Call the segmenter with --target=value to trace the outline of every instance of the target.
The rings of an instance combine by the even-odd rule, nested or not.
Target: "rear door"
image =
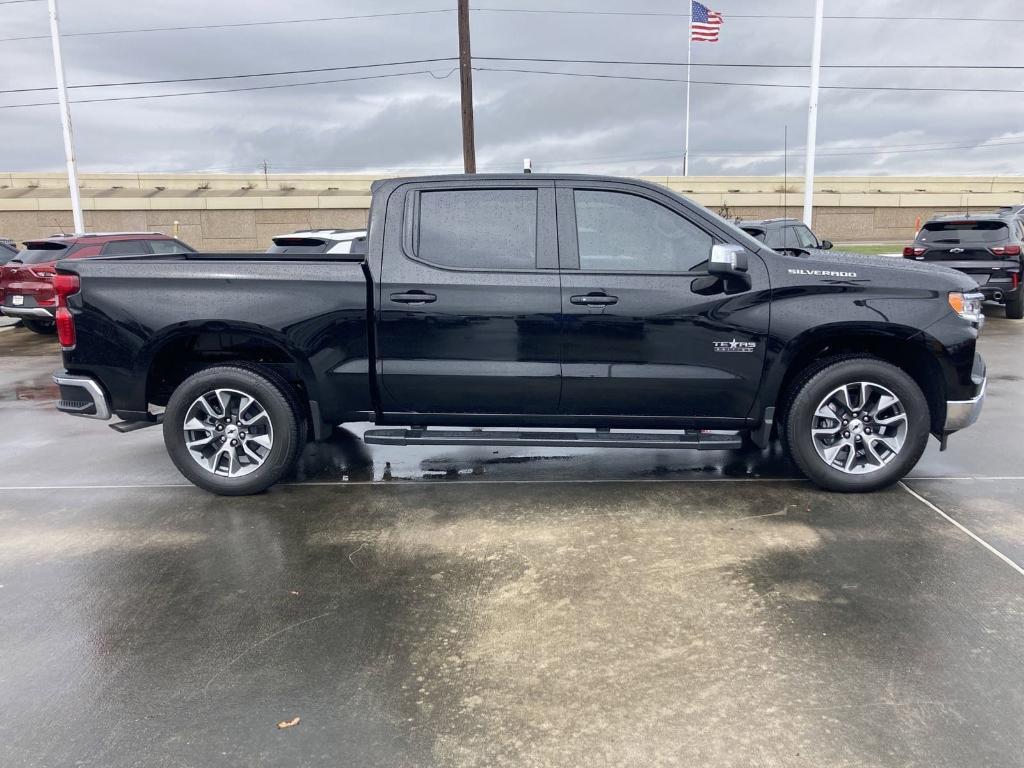
[[[393,413],[478,414],[556,414],[560,389],[559,341],[560,305],[553,182],[522,182],[477,180],[469,186],[464,182],[417,183],[400,186],[390,197],[386,216],[384,252],[377,303],[377,339],[384,411]]]
[[[723,240],[719,231],[671,196],[642,187],[611,182],[576,183],[558,182],[559,247],[562,267],[563,357],[562,414],[579,416],[594,415],[715,419],[726,421],[746,418],[759,388],[769,321],[769,285],[766,267],[758,256],[750,254],[749,282],[727,281],[708,275],[707,264],[713,244]]]

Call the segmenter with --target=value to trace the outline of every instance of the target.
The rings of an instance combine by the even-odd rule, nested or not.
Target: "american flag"
[[[720,12],[710,10],[700,2],[692,1],[691,42],[717,42],[719,38],[719,32],[724,20]]]

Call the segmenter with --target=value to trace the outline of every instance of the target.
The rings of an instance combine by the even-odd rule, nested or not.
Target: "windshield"
[[[705,208],[704,212],[712,217],[723,227],[733,234],[737,242],[753,252],[757,252],[765,248],[765,244],[732,222],[719,215],[709,208]]]
[[[18,254],[13,260],[28,264],[35,264],[56,261],[67,255],[68,248],[66,244],[44,241],[26,242],[26,249]]]
[[[983,245],[1003,242],[1009,239],[1009,229],[1003,221],[967,221],[933,222],[925,225],[919,234],[918,241],[923,243],[959,245]]]

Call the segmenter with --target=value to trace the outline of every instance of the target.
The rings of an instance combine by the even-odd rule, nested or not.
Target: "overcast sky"
[[[72,100],[175,93],[428,70],[427,74],[266,90],[72,105],[79,164],[82,171],[255,171],[267,160],[272,172],[461,170],[459,83],[454,61],[429,64],[248,79],[71,90]],[[69,85],[183,78],[334,67],[457,56],[455,0],[61,0],[66,67]],[[627,174],[673,174],[681,172],[685,84],[477,71],[475,77],[478,162],[481,170],[518,170],[527,155],[538,170],[604,171]],[[1024,94],[821,91],[818,171],[822,174],[1024,174]],[[1024,3],[1012,0],[826,0],[826,16],[964,16],[994,18],[1002,22],[825,19],[823,64],[1023,65]],[[492,56],[685,62],[686,17],[495,12],[484,8],[686,13],[686,2],[663,0],[471,0],[474,55]],[[802,173],[808,89],[697,84],[692,89],[692,174],[781,174],[784,127],[789,124],[790,173]],[[814,0],[711,0],[705,4],[725,14],[720,44],[694,43],[695,64],[807,64],[811,58],[811,18],[741,18],[745,14],[811,16]],[[54,171],[63,169],[63,148],[56,106],[0,109],[0,171]],[[888,70],[824,69],[822,84],[1024,89],[1024,70]],[[47,38],[0,42],[0,89],[52,87],[55,77]],[[480,62],[476,66],[685,79],[683,67]],[[806,84],[809,70],[698,66],[693,80]],[[46,3],[37,1],[0,5],[0,38],[47,35]],[[412,15],[219,29],[76,36],[72,33],[154,27],[226,24],[408,11],[442,11]],[[54,91],[0,94],[0,105],[53,101]],[[924,151],[936,145],[994,143],[1002,146]]]

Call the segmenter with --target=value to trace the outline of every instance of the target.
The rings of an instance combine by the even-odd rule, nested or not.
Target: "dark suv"
[[[0,310],[5,315],[21,318],[24,326],[37,333],[49,334],[55,331],[54,318],[57,302],[52,283],[57,263],[65,259],[81,259],[99,256],[157,254],[193,252],[192,248],[179,240],[157,232],[147,233],[103,233],[60,236],[25,242],[25,250],[17,253],[0,269]]]
[[[1024,266],[1024,222],[1013,210],[988,213],[975,213],[968,215],[944,215],[933,218],[923,226],[912,245],[904,248],[904,258],[939,263],[968,275],[977,281],[985,298],[1005,305],[1007,318],[1024,319],[1024,290],[1020,284]]]
[[[777,218],[779,219],[749,220],[739,220],[735,223],[746,232],[774,250],[789,250],[809,252],[830,250],[834,245],[829,241],[821,241],[801,220],[790,218]]]

